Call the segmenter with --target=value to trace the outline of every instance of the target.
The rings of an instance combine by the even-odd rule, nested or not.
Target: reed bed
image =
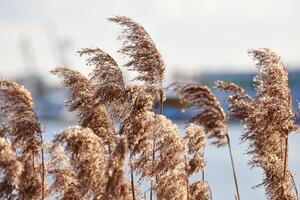
[[[70,89],[71,93],[65,105],[68,110],[78,115],[78,122],[55,136],[53,140],[47,143],[43,141],[43,130],[34,109],[34,104],[30,93],[22,86],[12,81],[0,79],[0,111],[1,115],[0,138],[0,199],[48,199],[52,198],[68,200],[86,199],[113,200],[141,200],[146,199],[171,200],[210,200],[214,191],[210,191],[209,180],[205,180],[205,146],[210,145],[220,148],[227,148],[232,169],[233,182],[223,187],[231,187],[235,189],[232,199],[243,199],[244,194],[240,194],[238,173],[235,167],[234,158],[231,147],[230,135],[227,128],[229,120],[240,120],[246,128],[240,140],[249,144],[247,154],[251,155],[250,166],[263,168],[264,176],[258,186],[265,186],[266,199],[275,200],[291,200],[298,199],[296,186],[288,162],[288,136],[296,131],[295,116],[291,106],[291,96],[288,84],[288,73],[279,56],[269,49],[251,49],[249,53],[257,63],[258,75],[254,78],[257,88],[257,95],[252,97],[236,84],[217,81],[216,87],[229,93],[229,115],[227,116],[217,99],[207,86],[194,84],[176,83],[171,86],[187,108],[197,110],[198,114],[186,122],[185,132],[181,134],[175,123],[163,116],[163,106],[166,91],[164,84],[165,65],[161,55],[145,28],[128,17],[116,16],[107,20],[120,25],[123,29],[118,39],[123,41],[122,46],[118,52],[124,55],[128,60],[124,68],[137,72],[134,81],[125,82],[121,69],[114,58],[100,48],[84,48],[77,53],[86,58],[86,63],[92,70],[87,78],[79,72],[66,67],[57,67],[50,72],[61,78],[63,86]],[[140,189],[141,184],[151,185],[145,192]],[[129,166],[130,180],[126,178],[125,166]],[[159,105],[159,112],[155,112],[154,107]],[[116,127],[116,121],[120,122],[120,128]],[[196,176],[197,180],[192,181],[191,176]]]

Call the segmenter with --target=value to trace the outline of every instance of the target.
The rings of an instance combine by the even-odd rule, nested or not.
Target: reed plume
[[[234,180],[236,189],[236,195],[239,200],[240,198],[239,191],[236,173],[233,156],[232,154],[230,138],[227,129],[227,118],[225,113],[222,108],[220,102],[216,98],[211,92],[207,86],[203,86],[194,84],[176,84],[175,87],[175,91],[179,96],[181,100],[188,103],[188,107],[200,109],[200,113],[190,119],[190,123],[195,123],[196,125],[203,126],[207,135],[208,139],[212,140],[211,144],[221,147],[227,145],[229,151]]]
[[[34,106],[32,98],[30,94],[23,86],[11,81],[0,79],[0,111],[3,116],[3,120],[1,124],[0,131],[5,138],[9,138],[11,142],[12,148],[17,154],[17,160],[23,164],[23,169],[21,175],[21,181],[18,187],[18,198],[25,199],[45,199],[45,190],[44,176],[45,174],[42,157],[43,145],[41,139],[42,131],[38,120],[34,110]]]
[[[188,194],[185,189],[186,187],[186,178],[187,174],[185,172],[185,156],[184,145],[179,132],[178,127],[163,115],[155,115],[154,120],[151,124],[153,124],[152,130],[154,131],[154,135],[156,139],[155,151],[156,157],[155,163],[153,171],[153,178],[158,177],[154,185],[154,191],[156,192],[158,200],[169,199],[180,200],[186,198]]]
[[[249,145],[248,154],[252,155],[252,159],[249,163],[252,167],[259,166],[264,170],[265,177],[261,185],[265,186],[268,199],[276,200],[279,199],[297,199],[294,191],[291,173],[288,168],[288,137],[289,133],[296,130],[294,113],[292,111],[290,90],[288,86],[288,73],[282,62],[280,57],[269,49],[253,49],[248,52],[257,62],[258,74],[254,80],[257,84],[257,96],[253,99],[243,92],[239,93],[231,89],[230,84],[218,82],[217,86],[221,89],[233,93],[233,96],[229,98],[230,106],[230,110],[233,111],[233,118],[240,119],[246,126],[246,131],[242,136],[242,141],[248,141]],[[236,88],[240,87],[231,84]]]
[[[95,134],[102,138],[103,142],[111,149],[114,144],[115,140],[115,136],[114,123],[105,106],[103,103],[100,103],[94,98],[96,94],[96,88],[87,78],[77,71],[62,67],[58,67],[50,72],[63,78],[63,85],[71,89],[71,95],[69,99],[66,103],[66,105],[70,111],[78,111],[80,116],[79,122],[81,126],[91,128]]]
[[[211,92],[207,86],[202,86],[194,84],[175,84],[175,91],[179,96],[182,101],[188,103],[188,107],[197,109],[201,112],[189,120],[189,122],[201,126],[203,126],[207,135],[208,139],[212,140],[211,144],[218,146],[216,147],[221,147],[227,144],[227,120],[226,115],[223,110],[219,102],[216,98]]]
[[[190,185],[189,194],[190,192],[190,197],[189,199],[209,200],[212,199],[210,194],[209,191],[209,185],[204,181],[196,181]]]
[[[118,51],[131,59],[124,65],[131,70],[139,72],[137,76],[134,80],[138,80],[142,81],[146,84],[152,86],[156,86],[157,89],[163,91],[163,84],[165,69],[163,60],[153,41],[149,35],[146,31],[141,25],[129,18],[124,16],[115,16],[117,17],[108,18],[109,21],[119,24],[123,27],[123,31],[121,36],[118,38],[124,40],[123,47]]]
[[[147,91],[148,88],[140,86],[132,86],[127,88],[127,101],[129,102],[130,108],[126,118],[121,122],[119,134],[122,135],[126,135],[128,139],[128,143],[129,149],[132,155],[134,155],[137,153],[143,152],[148,149],[152,149],[151,145],[153,145],[148,143],[153,139],[152,134],[145,134],[144,129],[151,124],[149,122],[151,118],[148,114],[153,108],[153,97]]]
[[[11,143],[4,139],[5,138],[0,137],[0,169],[1,173],[0,190],[0,199],[16,199],[18,195],[18,190],[20,186],[22,180],[21,177],[23,169],[23,164],[19,161],[16,153],[12,148],[12,147]]]
[[[244,89],[237,85],[233,83],[226,83],[222,81],[217,81],[216,83],[216,87],[221,90],[223,90],[231,93],[231,95],[228,99],[229,103],[229,108],[230,116],[229,114],[230,119],[235,120],[241,120],[247,117],[251,111],[252,107],[251,103],[253,102],[253,98],[244,91]]]
[[[108,164],[105,174],[107,178],[107,181],[104,187],[104,191],[103,194],[100,199],[107,200],[117,200],[115,199],[124,200],[131,200],[132,198],[127,180],[125,178],[125,169],[124,171],[125,164],[125,160],[127,152],[127,146],[126,137],[120,137],[118,141],[118,143]]]
[[[83,198],[90,198],[101,192],[103,189],[103,183],[105,180],[104,172],[106,168],[105,150],[100,137],[93,133],[91,129],[78,126],[70,128],[55,136],[53,143],[55,145],[64,147],[64,152],[70,159],[71,168],[70,166],[65,167],[61,170],[55,170],[51,171],[51,175],[52,173],[56,179],[53,183],[58,183],[63,180],[67,179],[66,183],[61,185],[55,184],[51,187],[58,192],[63,191],[69,191],[73,192],[76,191],[75,196]],[[57,157],[57,154],[54,154],[54,161],[61,159],[62,162],[66,159]],[[60,180],[58,179],[63,178]]]
[[[124,106],[126,107],[125,94],[125,90],[126,90],[122,72],[117,63],[111,56],[102,50],[98,48],[85,48],[77,52],[82,56],[87,56],[86,64],[95,67],[90,75],[91,77],[91,81],[95,87],[96,92],[95,93],[95,97],[99,103],[103,103],[110,112],[112,116],[119,118],[123,118],[123,114]]]
[[[206,139],[205,131],[203,127],[192,123],[189,123],[186,129],[186,133],[184,137],[184,142],[186,146],[187,151],[186,166],[186,170],[187,176],[186,181],[188,197],[187,199],[198,199],[209,200],[210,196],[209,192],[208,185],[204,180],[200,181],[196,181],[191,184],[189,182],[189,177],[195,174],[200,172],[204,173],[205,163],[204,155],[204,151]]]
[[[80,188],[79,181],[77,177],[77,174],[74,167],[71,163],[71,159],[64,151],[63,147],[56,144],[52,144],[48,149],[48,152],[50,156],[50,161],[47,163],[49,176],[52,177],[53,181],[49,189],[50,194],[62,200],[75,199],[73,200],[87,199],[86,197],[81,195],[79,188]]]
[[[204,129],[202,127],[192,123],[190,123],[187,128],[186,130],[186,134],[184,138],[185,144],[186,144],[188,153],[190,156],[188,168],[188,174],[189,176],[195,173],[202,172],[204,169],[205,165],[205,161],[203,156],[204,154],[204,150],[206,138]]]

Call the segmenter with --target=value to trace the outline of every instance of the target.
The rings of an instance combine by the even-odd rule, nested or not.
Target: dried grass
[[[182,101],[187,102],[188,107],[200,111],[188,123],[183,137],[174,123],[163,115],[164,86],[163,85],[165,69],[163,60],[152,39],[141,25],[129,18],[118,16],[108,20],[123,26],[123,31],[120,37],[124,42],[119,52],[128,57],[126,68],[137,72],[135,79],[144,84],[125,84],[122,72],[116,61],[104,51],[98,48],[85,48],[78,52],[80,56],[87,56],[86,65],[94,67],[88,79],[79,72],[62,66],[50,71],[63,79],[63,85],[71,90],[71,94],[66,106],[69,111],[77,111],[79,118],[78,125],[67,129],[56,135],[54,139],[46,146],[43,141],[41,127],[35,112],[31,95],[25,88],[12,81],[0,79],[0,112],[2,119],[0,129],[0,199],[43,199],[47,197],[68,200],[86,199],[113,200],[136,200],[145,199],[139,187],[142,181],[150,182],[150,199],[167,200],[197,199],[202,200],[212,199],[210,188],[204,177],[206,165],[204,150],[207,140],[216,147],[228,146],[236,189],[236,198],[240,199],[229,134],[227,128],[228,119],[219,102],[208,87],[194,84],[176,84],[175,89]],[[259,166],[264,170],[265,176],[262,184],[266,189],[267,198],[274,200],[296,200],[295,183],[288,166],[288,135],[296,130],[294,114],[291,107],[291,99],[287,71],[279,57],[267,48],[248,51],[257,62],[259,73],[255,79],[257,86],[257,96],[253,99],[240,87],[233,83],[217,82],[217,87],[232,94],[229,98],[230,119],[241,120],[246,126],[246,131],[242,136],[242,141],[249,142],[248,154],[252,155],[251,167]],[[131,181],[127,181],[125,169],[128,164],[130,168]],[[191,176],[197,176],[203,173],[202,180],[191,181]],[[158,102],[160,106],[160,114],[155,113],[153,108]],[[121,122],[119,131],[115,127],[116,119]],[[49,159],[44,163],[44,148]],[[139,184],[134,183],[134,177],[140,177]],[[45,175],[52,180],[45,183]]]

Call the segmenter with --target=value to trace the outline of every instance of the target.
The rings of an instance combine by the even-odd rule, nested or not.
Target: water
[[[207,145],[205,152],[206,163],[205,178],[210,185],[214,200],[227,200],[234,199],[235,190],[228,151],[227,147],[219,148],[209,145]],[[237,123],[231,123],[229,126],[229,132],[231,136],[232,146],[236,166],[240,191],[241,199],[246,200],[254,200],[266,199],[264,193],[264,188],[262,187],[252,189],[252,187],[262,183],[262,171],[258,168],[250,169],[247,163],[250,159],[250,156],[244,154],[248,144],[240,143],[239,138],[242,132],[242,126]],[[300,177],[300,159],[299,155],[300,147],[300,138],[296,135],[291,135],[289,142],[289,154],[290,168],[295,178],[298,187],[299,189]],[[46,132],[44,137],[46,141],[50,141],[55,133],[58,133],[73,124],[60,121],[45,121],[41,123],[46,127]],[[181,122],[178,122],[179,129],[183,131],[185,125]],[[199,175],[194,179],[201,179],[200,175]],[[145,190],[145,187],[141,188]]]

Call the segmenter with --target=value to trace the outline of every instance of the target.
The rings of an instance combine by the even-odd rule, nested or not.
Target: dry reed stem
[[[44,154],[44,147],[42,147],[41,150],[41,157],[42,173],[42,200],[44,200],[45,196],[45,169]],[[44,143],[43,138],[41,133],[40,135],[40,139],[42,144]]]
[[[235,168],[233,155],[231,147],[231,143],[229,135],[227,133],[228,148],[230,156],[231,164],[233,173],[234,179],[236,190],[236,196],[237,200],[240,200],[240,197],[238,184],[236,172],[236,169]]]
[[[130,154],[130,169],[131,183],[131,188],[133,200],[135,200],[135,190],[134,177],[132,163],[132,159]]]

